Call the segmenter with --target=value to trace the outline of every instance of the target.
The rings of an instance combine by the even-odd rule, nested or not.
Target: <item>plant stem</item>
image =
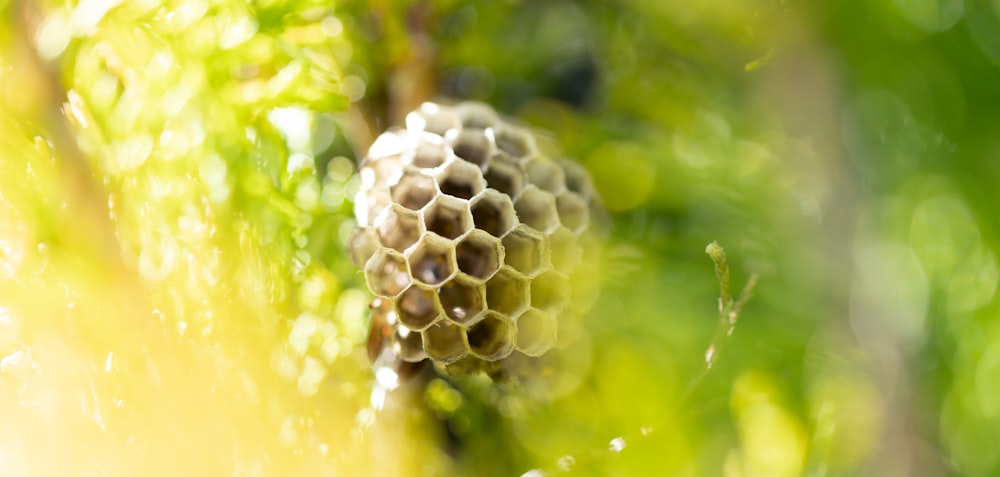
[[[718,300],[718,320],[715,334],[704,355],[705,366],[691,382],[679,402],[679,408],[688,401],[697,387],[711,371],[734,331],[743,308],[752,296],[759,279],[759,275],[755,273],[751,274],[738,299],[734,302],[730,290],[730,270],[724,249],[714,241],[706,247],[706,252],[714,262],[716,276],[719,282],[720,294]]]

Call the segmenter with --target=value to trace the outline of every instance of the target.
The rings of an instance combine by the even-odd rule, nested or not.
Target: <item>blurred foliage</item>
[[[980,476],[1000,474],[1000,347],[998,237],[1000,4],[986,0],[775,1],[378,1],[89,0],[64,2],[0,0],[0,415],[0,472],[4,475],[477,475]],[[401,122],[405,112],[427,99],[483,100],[539,130],[592,173],[612,219],[601,267],[604,288],[579,343],[552,355],[560,365],[535,381],[510,386],[425,372],[381,401],[363,349],[369,294],[346,254],[356,162],[379,131]],[[734,293],[755,273],[761,280],[710,370],[704,357],[716,331],[718,288],[704,245],[716,240],[728,251]]]

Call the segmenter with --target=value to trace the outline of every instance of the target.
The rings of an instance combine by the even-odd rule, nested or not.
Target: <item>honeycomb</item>
[[[350,237],[349,248],[353,262],[363,270],[369,290],[375,295],[369,353],[372,360],[397,359],[409,364],[427,360],[460,372],[495,369],[510,357],[539,357],[552,349],[560,339],[560,325],[585,313],[593,301],[594,289],[574,289],[574,274],[579,274],[594,215],[600,211],[592,183],[584,169],[570,160],[551,158],[539,150],[532,132],[502,120],[488,105],[467,102],[449,106],[426,102],[406,117],[406,127],[387,131],[376,140],[359,169],[361,187],[355,199],[356,226]]]

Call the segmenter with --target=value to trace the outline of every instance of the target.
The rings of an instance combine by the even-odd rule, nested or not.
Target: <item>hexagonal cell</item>
[[[437,179],[440,191],[444,194],[463,199],[469,199],[478,194],[487,186],[483,177],[482,170],[477,166],[471,163],[461,159],[456,159],[445,167]]]
[[[384,185],[380,185],[373,188],[360,190],[355,196],[353,207],[358,226],[365,227],[371,226],[374,218],[387,206],[390,201],[388,189]]]
[[[424,206],[436,196],[437,192],[433,178],[414,169],[407,168],[390,187],[391,196],[393,201],[411,210],[418,210]]]
[[[556,205],[560,221],[565,226],[576,233],[580,233],[588,226],[590,217],[589,212],[589,207],[585,200],[578,194],[570,191],[566,191],[556,197]]]
[[[392,204],[380,213],[374,222],[379,240],[383,246],[402,252],[418,241],[423,232],[423,224],[417,212],[411,211],[397,204]]]
[[[437,197],[424,211],[424,220],[427,230],[449,239],[454,239],[472,229],[472,216],[467,202],[450,196],[441,195]]]
[[[497,163],[510,165],[515,167],[523,173],[523,166],[527,161],[529,157],[514,156],[504,151],[497,150],[490,159],[488,166]]]
[[[404,290],[410,283],[406,259],[399,253],[391,250],[381,249],[375,253],[365,266],[365,273],[366,281],[370,290],[377,295],[390,298],[394,297]]]
[[[549,233],[560,225],[554,196],[530,184],[513,204],[520,222],[545,233]]]
[[[350,257],[355,266],[361,268],[368,261],[378,248],[379,242],[377,236],[372,228],[355,226],[352,230],[347,242]]]
[[[554,315],[564,310],[567,306],[569,302],[571,290],[568,278],[555,271],[550,270],[540,275],[532,280],[530,286],[530,298],[531,306]]]
[[[489,106],[483,103],[477,102],[464,102],[459,104],[455,107],[455,111],[459,118],[464,128],[473,129],[482,129],[493,128],[500,122],[495,111]]]
[[[489,372],[492,368],[499,367],[494,363],[488,362],[471,355],[469,355],[445,366],[443,370],[446,375],[453,376],[469,376],[476,375],[483,372]]]
[[[533,154],[537,152],[533,136],[529,132],[509,126],[495,131],[497,148],[515,157],[522,157]]]
[[[393,155],[397,155],[412,147],[414,140],[413,136],[409,131],[398,128],[392,128],[378,136],[368,151],[368,157],[373,158],[381,158]]]
[[[497,313],[489,313],[483,320],[470,327],[466,332],[466,336],[469,350],[472,355],[487,361],[496,361],[507,357],[513,351],[517,333],[515,325],[508,319]]]
[[[573,270],[581,261],[583,248],[579,245],[577,235],[565,227],[559,227],[553,233],[549,235],[551,259],[553,267],[562,272],[567,273]]]
[[[495,149],[492,130],[476,129],[463,129],[452,139],[449,142],[456,156],[476,165],[484,169],[487,163],[494,153]]]
[[[532,308],[516,319],[517,333],[516,349],[529,356],[540,356],[549,350],[555,345],[557,338],[557,323],[554,317],[540,310]]]
[[[502,239],[505,253],[504,263],[520,273],[530,277],[537,275],[549,264],[549,255],[547,238],[543,235],[520,224]]]
[[[456,325],[443,321],[430,327],[422,332],[423,348],[428,357],[440,363],[447,364],[454,362],[467,355],[467,351],[465,343],[464,330]]]
[[[475,227],[486,232],[495,237],[501,237],[517,224],[516,214],[510,197],[494,189],[488,189],[470,201],[470,207]]]
[[[456,259],[459,270],[472,277],[481,280],[486,280],[493,276],[501,266],[503,255],[503,248],[499,240],[480,230],[473,230],[470,234],[462,238],[456,246]]]
[[[448,241],[432,235],[425,235],[411,251],[408,256],[409,269],[414,279],[420,282],[431,286],[440,284],[451,278],[455,273],[456,268],[453,245]]]
[[[482,314],[486,309],[486,301],[484,287],[476,283],[456,277],[457,278],[444,284],[438,291],[440,300],[445,313],[448,318],[457,324],[467,326],[476,322],[482,318]]]
[[[450,152],[441,141],[440,137],[433,135],[426,135],[422,135],[412,156],[411,163],[415,166],[423,168],[432,168],[437,167],[443,164],[449,156]]]
[[[487,182],[487,186],[513,198],[517,197],[523,189],[525,180],[524,174],[514,164],[497,161],[492,161],[485,174],[485,178]]]
[[[490,309],[512,318],[516,317],[525,311],[529,305],[530,293],[528,281],[515,275],[508,271],[502,270],[486,283],[486,300]]]
[[[442,315],[435,290],[414,285],[401,294],[393,305],[400,323],[411,330],[422,330],[436,321]]]
[[[559,161],[565,172],[565,181],[568,189],[579,194],[586,199],[593,199],[595,192],[593,182],[588,172],[578,163],[567,159],[563,159]]]
[[[450,108],[443,108],[435,103],[425,102],[416,110],[409,113],[405,120],[406,125],[408,130],[417,131],[424,131],[443,136],[449,130],[461,127],[461,123],[457,114]]]
[[[359,174],[361,181],[362,188],[371,188],[379,184],[389,183],[390,179],[394,178],[403,167],[403,163],[402,158],[398,155],[384,157],[369,157],[363,160],[359,168]]]
[[[562,168],[551,160],[537,156],[533,157],[525,164],[525,168],[529,182],[541,189],[555,194],[561,192],[566,189],[564,172]]]
[[[408,362],[418,362],[426,358],[423,348],[422,340],[420,332],[413,331],[404,326],[397,326],[391,337],[394,349],[401,360]]]
[[[594,306],[600,295],[601,286],[600,279],[601,275],[600,270],[594,261],[589,260],[580,264],[571,274],[569,278],[572,284],[570,304],[570,309],[575,312],[582,314],[587,312]]]

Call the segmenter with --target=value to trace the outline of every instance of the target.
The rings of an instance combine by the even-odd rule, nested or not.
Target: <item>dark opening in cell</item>
[[[489,361],[495,361],[507,357],[513,350],[516,339],[516,330],[513,323],[496,314],[489,314],[486,318],[469,328],[466,334],[470,352],[479,358]]]
[[[502,249],[499,240],[479,230],[475,230],[460,241],[456,247],[456,257],[459,270],[473,277],[484,280],[489,278],[499,269]]]
[[[396,183],[390,187],[390,191],[393,201],[411,210],[418,210],[432,200],[437,193],[435,187],[433,178],[422,174],[415,170],[408,169],[401,175]]]
[[[481,285],[463,283],[455,278],[442,286],[439,291],[439,297],[445,313],[451,320],[459,324],[466,325],[477,321],[485,309],[485,298]]]
[[[425,236],[422,242],[418,244],[409,256],[408,261],[413,278],[428,285],[437,285],[447,280],[454,274],[455,270],[453,263],[453,254],[451,245],[441,239],[430,236]]]
[[[424,328],[431,324],[440,316],[436,302],[435,292],[432,290],[421,288],[417,286],[412,286],[399,296],[396,305],[399,322],[406,326],[412,330],[419,330]]]
[[[424,219],[427,230],[449,239],[453,239],[463,234],[472,228],[472,217],[467,203],[455,198],[447,196],[440,196],[434,202],[430,204],[424,212]]]
[[[480,168],[473,164],[462,160],[456,160],[448,165],[438,178],[439,187],[442,193],[455,197],[463,199],[469,199],[482,191],[485,187],[485,181]]]
[[[528,308],[529,302],[529,286],[527,281],[508,272],[501,271],[486,283],[486,294],[487,304],[490,309],[514,318]]]
[[[515,165],[508,163],[498,161],[494,161],[490,165],[485,175],[488,187],[496,190],[513,198],[519,195],[524,186],[524,175]]]
[[[475,227],[486,232],[495,237],[501,237],[516,225],[516,213],[509,197],[495,190],[488,189],[480,196],[475,198],[470,204]]]

